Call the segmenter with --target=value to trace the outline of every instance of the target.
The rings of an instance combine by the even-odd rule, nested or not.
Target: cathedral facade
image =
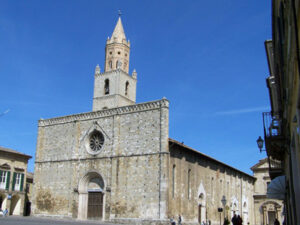
[[[34,177],[35,181],[34,188],[33,214],[37,216],[51,216],[68,217],[83,220],[89,219],[124,223],[147,224],[164,224],[169,223],[170,217],[176,219],[180,214],[185,224],[197,224],[203,221],[218,224],[226,217],[230,219],[234,213],[241,215],[245,223],[253,224],[254,212],[253,192],[255,181],[254,177],[190,148],[182,143],[169,138],[169,101],[164,98],[160,100],[136,104],[136,92],[137,74],[135,70],[129,75],[129,66],[130,44],[126,38],[121,19],[119,18],[112,35],[107,41],[105,51],[105,60],[104,73],[98,65],[95,70],[93,108],[92,112],[40,120],[38,124],[38,135]],[[228,199],[223,206],[221,201],[222,198]],[[219,213],[218,209],[222,207],[223,211]]]

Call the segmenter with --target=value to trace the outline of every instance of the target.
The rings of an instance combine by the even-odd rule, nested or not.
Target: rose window
[[[102,133],[98,131],[94,131],[91,135],[90,137],[89,146],[91,150],[91,151],[96,152],[100,151],[104,143],[104,137]]]

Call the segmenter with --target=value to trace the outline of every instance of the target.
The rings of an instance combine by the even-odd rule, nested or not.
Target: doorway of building
[[[79,196],[78,207],[78,219],[83,219],[103,220],[105,217],[105,193],[104,189],[105,185],[104,181],[101,175],[98,172],[92,171],[86,174],[79,182],[78,189]]]
[[[275,218],[276,218],[276,214],[275,211],[268,211],[268,218],[269,224],[274,224]]]
[[[91,219],[102,219],[103,205],[103,193],[101,192],[88,192],[88,218]]]
[[[202,209],[201,211],[202,205],[200,205],[202,204],[198,205],[198,223],[201,224],[202,216],[201,218],[201,213]]]
[[[3,199],[1,195],[0,196],[0,209],[2,209],[2,205]]]

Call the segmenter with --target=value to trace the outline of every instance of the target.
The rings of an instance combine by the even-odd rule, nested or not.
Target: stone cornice
[[[125,75],[129,78],[134,79],[132,80],[136,80],[136,79],[132,77],[132,76],[121,69],[117,69],[115,70],[107,71],[100,73],[97,74],[96,72],[95,76],[94,74],[95,78],[101,76],[111,74],[119,74],[121,73]]]
[[[127,97],[119,94],[109,94],[111,95],[106,95],[98,97],[94,97],[93,100],[98,99],[103,99],[101,100],[106,99],[114,98],[116,96],[122,97],[123,98],[131,102],[131,103],[135,104],[135,102],[131,100]]]
[[[96,111],[66,116],[47,119],[42,119],[38,121],[38,126],[41,127],[54,125],[68,123],[80,120],[88,120],[111,116],[124,114],[150,110],[162,108],[168,108],[169,106],[169,102],[166,98],[162,98],[164,99],[160,100],[148,102],[132,105],[115,108]]]

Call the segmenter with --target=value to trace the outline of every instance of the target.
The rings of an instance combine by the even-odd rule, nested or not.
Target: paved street
[[[108,225],[113,225],[110,223],[104,223],[93,221],[82,221],[62,219],[52,218],[43,218],[29,217],[9,216],[7,217],[0,217],[0,224],[3,225],[54,225],[52,224],[59,225],[81,225],[86,224],[91,225],[95,224]]]

